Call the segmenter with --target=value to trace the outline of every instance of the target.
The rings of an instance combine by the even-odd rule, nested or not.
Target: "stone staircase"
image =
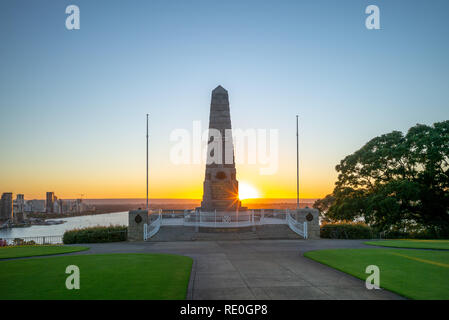
[[[162,226],[157,234],[147,241],[157,242],[166,241],[212,241],[235,240],[259,240],[292,239],[304,239],[294,232],[286,225],[263,225],[256,227],[255,231],[247,228],[243,230],[235,230],[235,232],[212,232],[209,228],[206,233],[203,231],[195,232],[195,227],[173,226]]]

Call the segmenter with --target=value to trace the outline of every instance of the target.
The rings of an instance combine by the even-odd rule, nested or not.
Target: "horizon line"
[[[87,200],[139,200],[146,201],[146,198],[92,198],[59,198],[58,196],[58,199],[67,200],[74,200],[78,199]],[[149,198],[149,200],[185,200],[198,201],[202,201],[202,199],[200,198]],[[292,200],[296,201],[296,198],[247,198],[245,199],[240,199],[241,201],[254,200]],[[320,198],[302,198],[299,202],[306,200],[313,200],[322,199]],[[31,200],[46,200],[46,198],[31,198],[33,199],[28,199]]]

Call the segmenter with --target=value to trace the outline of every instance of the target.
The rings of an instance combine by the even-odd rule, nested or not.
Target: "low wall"
[[[299,222],[307,222],[308,235],[308,239],[320,239],[319,211],[317,209],[309,208],[301,208],[303,209],[290,210],[291,215]]]
[[[129,211],[129,215],[128,234],[128,241],[143,241],[144,237],[144,224],[149,222],[149,218],[147,210],[131,210],[133,211]]]

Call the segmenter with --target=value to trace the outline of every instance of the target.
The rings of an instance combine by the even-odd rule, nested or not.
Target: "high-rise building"
[[[49,213],[53,213],[54,211],[54,203],[55,199],[54,192],[47,192],[46,195],[46,212]]]
[[[20,223],[24,221],[25,219],[25,213],[24,215],[25,208],[25,204],[24,195],[22,194],[18,194],[16,198],[13,202],[13,212],[14,222],[16,223]]]
[[[15,200],[16,206],[15,204],[16,212],[21,213],[25,212],[24,211],[24,208],[25,204],[24,195],[22,194],[17,194],[16,201]]]
[[[11,219],[12,222],[13,218],[13,194],[9,192],[5,193],[3,193],[1,199],[1,218],[5,220]]]

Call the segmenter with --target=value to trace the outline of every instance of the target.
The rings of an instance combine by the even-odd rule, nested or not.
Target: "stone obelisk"
[[[230,112],[228,92],[223,87],[219,86],[212,91],[210,111],[209,128],[209,135],[205,176],[203,187],[203,198],[200,209],[204,211],[231,211],[242,210],[241,203],[238,197],[238,182],[236,179],[236,171],[234,159],[234,150],[232,141]]]

